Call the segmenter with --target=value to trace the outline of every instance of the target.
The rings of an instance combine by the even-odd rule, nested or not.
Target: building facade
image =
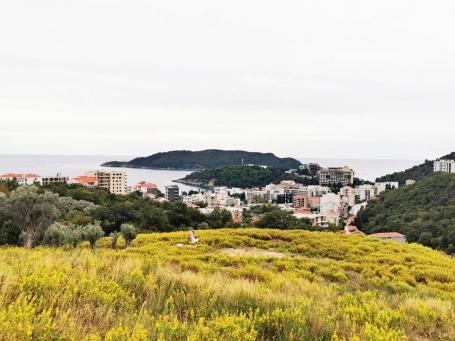
[[[0,180],[7,181],[16,181],[20,185],[32,185],[37,184],[42,185],[42,178],[40,175],[32,173],[21,174],[19,173],[8,173],[0,176]]]
[[[178,185],[170,185],[165,187],[165,198],[170,201],[174,201],[178,200],[180,196],[179,187]]]
[[[330,167],[328,168],[323,168],[318,172],[320,185],[333,185],[340,184],[343,186],[352,185],[354,181],[354,171],[347,167]]]
[[[109,190],[109,192],[113,194],[124,195],[128,194],[127,185],[127,177],[126,173],[122,172],[114,171],[103,171],[97,170],[99,171],[90,171],[85,173],[85,176],[91,177],[95,177],[97,181],[97,186]]]
[[[42,178],[42,182],[43,186],[47,186],[58,183],[65,184],[67,184],[69,181],[69,177],[67,177],[63,176],[59,173],[58,172],[56,176],[47,176]]]
[[[435,161],[434,162],[434,172],[454,173],[455,173],[455,161],[453,160],[437,160]]]

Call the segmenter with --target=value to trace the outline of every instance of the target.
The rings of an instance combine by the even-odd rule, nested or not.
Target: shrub
[[[82,236],[81,229],[72,225],[64,225],[60,223],[54,223],[49,227],[45,230],[43,241],[45,244],[57,247],[65,245],[75,247],[81,242]]]
[[[93,224],[89,224],[85,225],[82,229],[82,235],[83,239],[89,242],[92,249],[93,251],[96,247],[96,243],[100,238],[104,236],[104,232],[99,223],[95,223]]]
[[[129,247],[131,245],[132,239],[133,241],[136,237],[136,230],[134,226],[130,224],[122,224],[121,229],[121,233],[125,241],[126,245],[126,247]]]

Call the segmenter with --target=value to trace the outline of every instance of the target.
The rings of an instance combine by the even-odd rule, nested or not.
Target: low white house
[[[15,180],[17,181],[19,185],[30,185],[37,184],[42,185],[42,178],[40,175],[31,173],[22,174],[20,173],[9,173],[1,175],[0,176],[0,180],[7,181],[11,181]]]

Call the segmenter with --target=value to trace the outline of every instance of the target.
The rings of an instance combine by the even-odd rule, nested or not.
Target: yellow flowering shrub
[[[345,236],[333,233],[263,229],[222,229],[198,231],[199,245],[187,245],[188,232],[140,234],[129,249],[111,250],[109,238],[101,240],[96,251],[91,251],[86,243],[75,249],[65,249],[41,247],[31,250],[14,247],[0,247],[0,340],[223,340],[397,340],[455,340],[455,259],[422,246],[383,242],[363,236]]]

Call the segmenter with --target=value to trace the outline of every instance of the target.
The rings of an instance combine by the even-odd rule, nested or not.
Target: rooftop
[[[397,232],[383,232],[381,233],[377,233],[369,235],[376,238],[400,238],[405,237],[404,235]]]

